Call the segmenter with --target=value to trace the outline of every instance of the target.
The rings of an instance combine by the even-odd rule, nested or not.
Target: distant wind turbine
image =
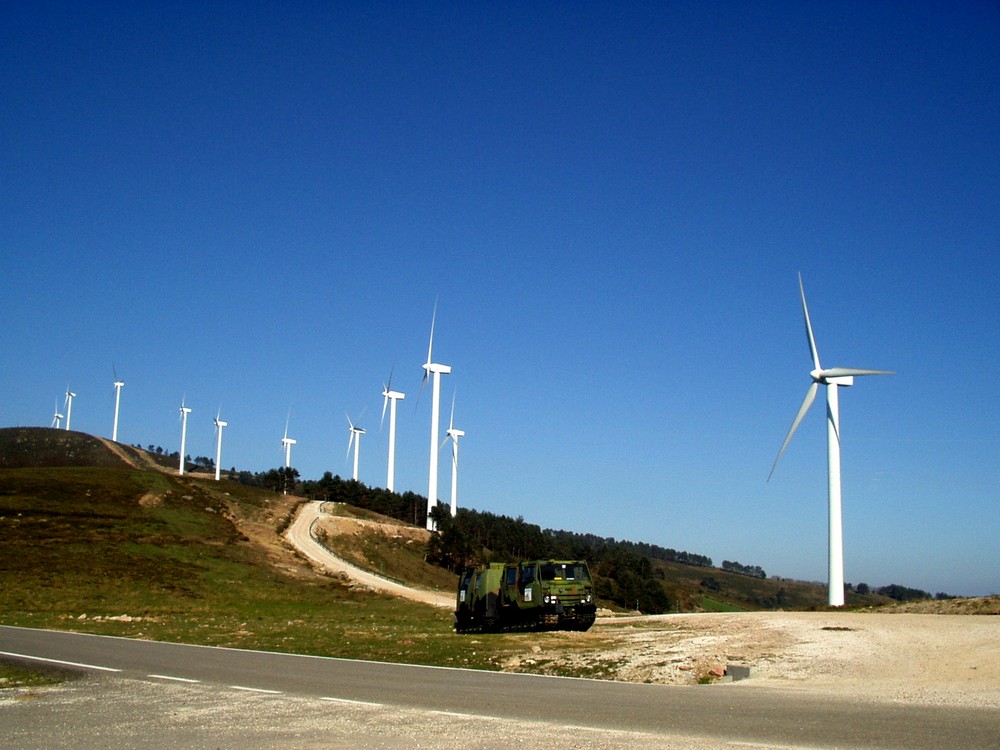
[[[829,525],[829,544],[828,601],[830,606],[839,607],[844,605],[844,578],[841,477],[840,429],[838,387],[853,385],[855,376],[894,374],[890,371],[847,368],[822,369],[811,325],[801,274],[799,274],[799,285],[808,343],[814,366],[810,374],[812,382],[778,454],[768,477],[769,481],[798,426],[814,401],[818,388],[821,384],[826,386],[827,406]]]
[[[71,428],[71,421],[72,403],[77,394],[73,392],[67,387],[65,400],[66,410],[66,429],[68,432]]]
[[[455,397],[453,392],[450,422],[445,439],[440,446],[443,446],[450,439],[452,442],[452,468],[451,491],[451,516],[455,517],[457,513],[457,489],[458,467],[459,445],[459,438],[465,436],[465,432],[461,430],[454,428],[454,417]]]
[[[291,454],[291,446],[296,444],[296,440],[288,437],[288,429],[290,418],[290,411],[286,419],[286,425],[284,435],[282,441],[281,441],[285,451],[285,466],[286,470],[290,468],[291,464],[290,458]],[[286,475],[285,483],[285,487],[283,490],[283,494],[287,494],[287,488],[288,480]]]
[[[126,383],[118,378],[116,370],[113,368],[115,380],[114,381],[114,386],[116,395],[115,398],[114,424],[113,425],[112,441],[117,443],[118,437],[119,409],[120,405],[120,398],[121,390]]]
[[[54,402],[54,411],[53,418],[52,422],[50,426],[56,429],[60,429],[61,420],[63,419],[63,415],[59,412],[58,407],[58,403],[56,399]]]
[[[396,426],[397,401],[405,399],[405,394],[391,389],[391,385],[393,368],[391,368],[388,380],[384,385],[382,394],[384,398],[381,424],[384,423],[386,407],[390,405],[389,445],[388,456],[387,488],[390,492],[394,492],[394,474],[395,452]]]
[[[432,352],[437,303],[435,302],[431,326],[427,360],[423,367],[425,371],[422,382],[426,382],[429,375],[433,375],[432,390],[432,407],[430,445],[429,477],[427,503],[427,530],[435,530],[435,524],[431,516],[431,512],[438,502],[437,491],[438,484],[439,422],[440,376],[451,373],[451,366],[433,362]]]
[[[358,481],[359,465],[359,457],[361,437],[366,431],[350,419],[348,414],[347,419],[349,425],[350,433],[347,455],[349,458],[352,445],[354,449],[353,474],[352,479]],[[360,421],[361,414],[357,419]]]
[[[193,410],[185,405],[185,398],[182,396],[182,403],[180,407],[180,416],[182,424],[181,446],[180,450],[179,475],[183,476],[185,472],[186,438],[186,433],[188,416]]]
[[[215,466],[215,480],[220,481],[221,460],[222,438],[223,428],[228,427],[228,422],[220,420],[221,412],[221,406],[214,421],[216,433],[216,438],[217,446]]]

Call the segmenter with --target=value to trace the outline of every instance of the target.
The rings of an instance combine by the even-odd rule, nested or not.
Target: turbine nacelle
[[[427,374],[450,374],[452,370],[451,366],[442,364],[428,362],[421,366],[426,370],[425,378]]]

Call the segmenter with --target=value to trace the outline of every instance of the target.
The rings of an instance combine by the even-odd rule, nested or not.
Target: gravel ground
[[[633,682],[689,684],[734,664],[750,667],[750,678],[732,685],[740,690],[761,687],[816,691],[850,697],[856,700],[1000,708],[1000,617],[981,615],[949,615],[837,612],[690,613],[600,622],[586,634],[566,634],[574,640],[570,649],[554,648],[551,662],[545,650],[514,657],[505,668],[520,670],[533,660],[548,672],[557,672],[565,666],[608,664],[604,677]]]

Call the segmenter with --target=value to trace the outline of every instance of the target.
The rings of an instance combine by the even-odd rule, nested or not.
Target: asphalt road
[[[855,702],[803,691],[765,689],[746,683],[697,687],[643,685],[379,663],[164,643],[0,626],[0,658],[49,664],[113,678],[159,684],[211,686],[217,690],[239,691],[264,696],[286,696],[413,711],[450,717],[459,724],[502,722],[556,724],[560,731],[633,733],[675,741],[678,737],[771,747],[867,748],[1000,748],[1000,710]]]

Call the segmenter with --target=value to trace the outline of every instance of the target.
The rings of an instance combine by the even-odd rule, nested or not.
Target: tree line
[[[738,574],[762,579],[766,579],[767,575],[765,571],[759,566],[744,565],[735,561],[724,560],[721,565],[721,568],[726,571]]]

